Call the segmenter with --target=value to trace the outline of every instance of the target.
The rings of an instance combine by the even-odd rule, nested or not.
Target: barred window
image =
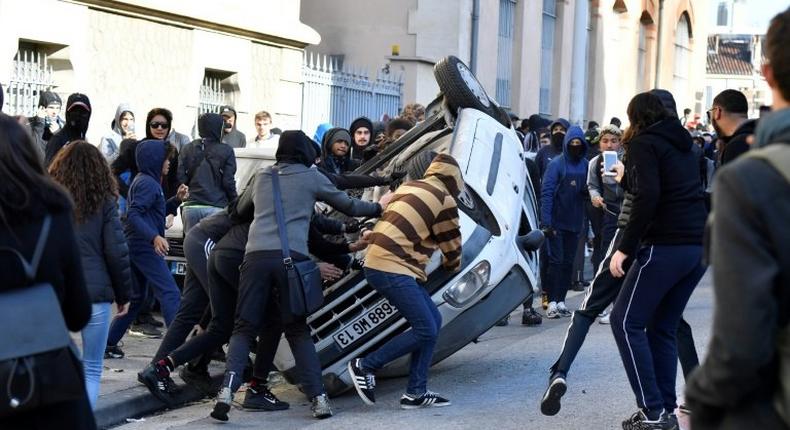
[[[12,115],[22,115],[30,117],[35,116],[37,112],[39,97],[41,93],[54,88],[53,68],[48,62],[48,55],[44,46],[29,42],[20,42],[18,50],[12,63],[12,69],[7,91],[7,109],[2,110]]]

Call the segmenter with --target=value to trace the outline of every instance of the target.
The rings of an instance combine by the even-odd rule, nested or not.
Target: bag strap
[[[282,257],[284,265],[288,268],[293,267],[293,262],[290,256],[290,249],[288,241],[284,215],[282,206],[280,182],[279,181],[279,169],[276,165],[271,168],[272,176],[273,201],[278,227],[278,232],[280,237]]]
[[[9,247],[0,247],[0,250],[6,250],[14,253],[19,259],[22,265],[26,275],[29,281],[34,281],[38,268],[49,234],[51,223],[51,215],[47,214],[44,218],[38,240],[34,252],[31,262],[29,261],[16,249]]]

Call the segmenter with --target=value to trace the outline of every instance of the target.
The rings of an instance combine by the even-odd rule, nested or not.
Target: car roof
[[[275,160],[276,148],[267,148],[235,148],[234,152],[237,158],[251,158],[262,159]]]

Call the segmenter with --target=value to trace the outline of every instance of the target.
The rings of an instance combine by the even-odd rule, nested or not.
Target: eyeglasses
[[[708,122],[711,122],[711,112],[715,110],[716,109],[720,109],[720,107],[716,106],[713,107],[706,111],[706,114]]]
[[[151,122],[150,124],[149,122],[149,127],[153,129],[169,129],[169,124],[164,122]]]

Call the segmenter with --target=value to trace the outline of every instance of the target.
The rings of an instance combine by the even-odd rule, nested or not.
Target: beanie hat
[[[51,104],[56,103],[62,106],[62,101],[58,94],[51,91],[44,91],[40,93],[38,105],[40,107],[45,107]]]
[[[363,127],[368,129],[372,135],[373,131],[373,124],[371,120],[366,117],[359,117],[352,122],[349,128],[350,135],[353,136],[356,130]]]

